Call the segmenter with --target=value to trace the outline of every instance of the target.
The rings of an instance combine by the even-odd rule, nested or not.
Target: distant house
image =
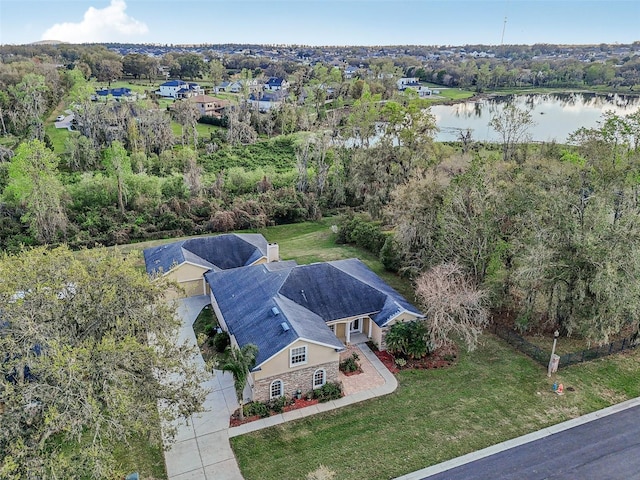
[[[253,108],[257,108],[261,112],[267,112],[274,108],[278,108],[287,96],[287,93],[283,90],[273,92],[253,93],[248,97],[248,102]]]
[[[128,88],[124,87],[116,88],[105,88],[107,87],[95,90],[95,95],[91,95],[91,99],[95,101],[99,100],[100,97],[107,97],[111,96],[117,100],[122,100],[120,99],[131,101],[141,98],[145,98],[145,94],[137,94],[133,92]]]
[[[217,93],[225,92],[230,91],[229,89],[232,83],[233,82],[225,81],[214,87],[214,92]]]
[[[203,274],[209,271],[219,271],[279,260],[278,244],[269,244],[261,234],[224,234],[222,235],[199,237],[150,248],[143,251],[147,273],[152,276],[157,275],[168,276],[171,280],[175,280],[184,291],[184,295],[188,296],[208,294],[208,286],[204,280]],[[177,292],[170,292],[169,297],[182,296]]]
[[[422,85],[420,85],[416,88],[413,89],[416,90],[418,94],[418,96],[422,98],[431,96],[433,92],[429,87]],[[408,87],[411,88],[413,87]]]
[[[234,81],[227,81],[223,82],[214,88],[215,93],[226,92],[235,93],[241,93],[245,84],[250,92],[261,90],[262,86],[257,79],[241,79]]]
[[[204,89],[196,83],[192,82],[187,82],[180,80],[170,80],[160,85],[159,89],[157,92],[160,96],[170,98],[187,98],[193,96],[204,94]]]
[[[221,327],[229,333],[233,345],[240,347],[254,343],[258,348],[256,363],[249,376],[245,396],[246,400],[263,401],[286,395],[292,396],[299,390],[304,393],[338,379],[339,354],[352,340],[365,341],[368,337],[384,351],[386,334],[392,324],[423,318],[423,314],[356,258],[305,265],[298,265],[292,261],[265,264],[205,273],[205,279],[210,288],[211,304]]]
[[[264,84],[265,90],[274,91],[285,90],[289,88],[289,82],[282,78],[278,77],[270,77]]]
[[[414,87],[419,87],[420,83],[419,84],[419,79],[415,77],[404,77],[406,78],[401,78],[397,80],[397,87],[399,91],[403,91],[407,88]]]
[[[358,68],[358,67],[351,66],[347,66],[344,70],[344,78],[346,79],[350,79],[354,77],[357,73],[359,69]]]
[[[195,104],[201,115],[205,116],[222,117],[226,108],[228,107],[229,103],[228,101],[205,95],[197,95],[188,99]]]

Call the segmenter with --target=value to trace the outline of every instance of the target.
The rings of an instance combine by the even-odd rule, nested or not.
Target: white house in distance
[[[274,91],[285,90],[289,88],[289,82],[283,78],[277,77],[270,77],[264,84],[264,90]]]
[[[181,98],[186,98],[198,95],[204,95],[204,89],[196,83],[192,82],[187,82],[180,80],[170,80],[160,85],[159,89],[156,93],[163,97],[174,98],[172,99]]]
[[[419,79],[416,77],[405,77],[397,80],[397,87],[399,91],[403,91],[407,88],[413,87],[416,88],[420,86]]]

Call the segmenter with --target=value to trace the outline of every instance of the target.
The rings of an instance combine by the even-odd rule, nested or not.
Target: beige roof
[[[216,103],[220,105],[226,105],[227,101],[214,97],[206,95],[198,95],[191,97],[190,100],[196,103]]]

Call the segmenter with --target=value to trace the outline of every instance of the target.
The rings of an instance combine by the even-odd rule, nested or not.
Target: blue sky
[[[0,44],[23,44],[45,39],[61,40],[74,43],[93,42],[122,42],[176,44],[203,43],[246,43],[332,45],[383,45],[410,44],[433,45],[500,44],[505,16],[507,20],[504,38],[505,44],[562,43],[572,44],[615,43],[629,43],[640,39],[640,0],[407,0],[84,0],[0,0]]]

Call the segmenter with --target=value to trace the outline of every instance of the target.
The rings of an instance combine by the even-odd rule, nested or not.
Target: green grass
[[[51,141],[55,153],[60,154],[64,152],[64,146],[65,142],[68,137],[70,132],[66,129],[62,128],[60,129],[56,128],[53,119],[51,122],[47,122],[45,126],[45,133]]]
[[[475,92],[460,89],[456,88],[435,88],[441,92],[436,96],[430,100],[434,102],[442,101],[457,100],[462,100],[470,98],[474,96]],[[441,96],[443,98],[437,98]]]
[[[490,334],[483,338],[481,346],[473,353],[461,352],[459,364],[449,369],[418,371],[403,371],[398,374],[399,387],[393,394],[290,423],[234,438],[231,443],[245,479],[303,478],[322,463],[335,471],[341,480],[358,479],[388,479],[486,447],[624,400],[640,394],[637,371],[640,366],[640,352],[601,360],[563,370],[557,377],[548,380],[544,369]],[[559,381],[576,390],[561,397],[551,392],[552,381]]]

